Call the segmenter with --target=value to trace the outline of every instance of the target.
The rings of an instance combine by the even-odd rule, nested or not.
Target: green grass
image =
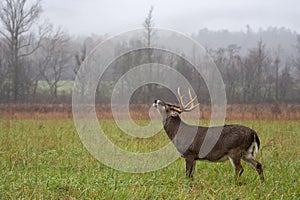
[[[258,131],[262,143],[261,150],[255,157],[263,164],[266,182],[261,185],[256,171],[244,163],[243,164],[245,170],[241,178],[242,183],[240,186],[235,184],[233,170],[229,162],[223,163],[216,163],[198,162],[194,180],[186,179],[184,171],[185,161],[181,158],[164,169],[144,174],[133,174],[121,172],[107,167],[91,156],[83,146],[75,130],[72,120],[6,120],[2,119],[0,125],[0,199],[300,199],[300,125],[298,121],[270,121],[238,122],[249,126]],[[129,137],[121,133],[112,120],[100,121],[106,131],[111,132],[109,136],[113,142],[122,148],[134,151],[140,151],[155,150],[169,141],[163,131],[154,137],[146,140]]]

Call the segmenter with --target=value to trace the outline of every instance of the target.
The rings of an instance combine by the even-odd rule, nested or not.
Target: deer
[[[190,112],[200,105],[193,102],[197,99],[196,95],[193,99],[190,90],[188,91],[190,100],[185,106],[183,102],[183,97],[180,92],[180,88],[178,88],[178,97],[180,105],[165,102],[159,99],[154,100],[153,107],[158,110],[162,117],[164,129],[169,139],[170,139],[177,150],[185,160],[186,166],[186,176],[193,179],[196,163],[196,161],[223,162],[229,160],[234,168],[236,180],[241,176],[244,170],[241,163],[241,159],[253,167],[257,172],[260,178],[261,182],[264,182],[263,165],[254,158],[254,152],[258,152],[260,145],[260,141],[256,131],[248,127],[240,125],[229,125],[210,127],[190,125],[181,120],[180,114],[184,112]],[[221,127],[221,132],[217,141],[208,154],[204,156],[200,156],[201,154],[200,150],[206,136],[206,134],[209,134],[208,129],[211,129],[213,133],[216,130],[220,130]]]

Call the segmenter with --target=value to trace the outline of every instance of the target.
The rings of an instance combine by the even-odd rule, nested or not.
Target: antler
[[[196,108],[198,105],[199,107],[199,103],[196,105],[194,105],[194,101],[198,98],[197,97],[196,95],[193,99],[190,91],[190,89],[188,89],[189,94],[190,102],[188,102],[185,106],[183,103],[183,97],[180,93],[180,88],[178,88],[178,94],[180,105],[180,109],[181,107],[182,112],[189,112]]]

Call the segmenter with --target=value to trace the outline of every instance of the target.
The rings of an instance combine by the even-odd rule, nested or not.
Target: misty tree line
[[[240,103],[254,103],[277,102],[297,102],[299,99],[299,85],[297,81],[298,76],[294,73],[299,69],[297,62],[289,60],[283,62],[280,58],[280,51],[275,52],[271,55],[268,54],[266,45],[260,40],[255,48],[249,50],[248,54],[244,56],[239,55],[240,47],[235,45],[231,45],[226,48],[221,48],[216,50],[212,50],[212,55],[223,77],[223,79],[226,85],[226,92],[229,102]],[[298,43],[300,38],[298,36]]]
[[[247,104],[274,103],[299,103],[300,97],[300,86],[299,81],[300,75],[299,60],[287,60],[282,62],[279,50],[273,54],[269,54],[266,46],[262,41],[258,41],[256,47],[249,49],[248,53],[244,55],[240,54],[241,47],[234,45],[230,45],[225,48],[210,49],[208,50],[219,70],[225,83],[227,99],[229,103]],[[151,59],[158,63],[170,66],[180,72],[190,83],[198,96],[198,100],[203,103],[210,103],[210,97],[205,83],[200,74],[195,69],[184,57],[171,55],[166,52],[155,51],[151,53]],[[141,50],[130,55],[127,55],[115,61],[111,66],[114,76],[111,80],[116,81],[130,69],[130,66],[137,66],[147,62],[149,51],[145,50]],[[155,97],[159,98],[163,98],[168,101],[176,101],[176,97],[166,88],[156,85],[149,84],[147,87],[141,87],[132,98],[132,102],[139,103],[150,103]],[[176,85],[177,83],[166,73],[164,78]],[[127,82],[123,83],[124,87],[130,87],[130,79]],[[112,72],[108,71],[106,75],[109,76]],[[298,37],[298,44],[300,44],[300,37]],[[127,48],[123,46],[118,48]]]
[[[0,102],[46,102],[50,103],[71,102],[71,94],[59,92],[59,88],[63,88],[66,81],[73,81],[80,66],[94,46],[95,42],[106,38],[101,36],[75,38],[59,28],[55,27],[48,22],[38,25],[38,21],[42,12],[41,1],[30,4],[25,0],[3,0],[0,4],[0,20],[1,24],[0,35]],[[226,88],[226,92],[229,103],[266,103],[283,102],[300,103],[300,35],[292,42],[293,56],[279,46],[275,50],[271,50],[265,42],[261,39],[256,40],[256,44],[252,47],[245,50],[243,46],[236,44],[213,48],[208,45],[207,50],[214,60],[222,75]],[[167,54],[163,52],[154,52],[148,49],[137,52],[129,56],[121,57],[114,62],[105,73],[100,85],[97,90],[97,102],[110,102],[110,95],[115,84],[121,76],[133,67],[145,63],[157,62],[165,64],[174,68],[184,75],[190,82],[199,97],[199,102],[209,103],[209,95],[205,83],[201,77],[189,63],[181,57]],[[163,97],[167,100],[175,97],[167,89],[157,85],[150,84],[137,89],[132,98],[132,103],[150,103],[154,97]],[[137,38],[125,44],[116,44],[116,51],[144,43],[150,47],[155,41],[155,32],[152,28],[154,24],[152,15],[153,7],[152,7],[143,23],[145,30],[144,38]],[[276,36],[282,30],[273,30],[266,33]],[[129,88],[129,82],[122,85]],[[256,33],[248,33],[249,38]],[[166,76],[176,84],[176,80]],[[47,86],[41,88],[41,83]]]

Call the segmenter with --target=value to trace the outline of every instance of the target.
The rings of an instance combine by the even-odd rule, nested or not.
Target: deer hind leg
[[[239,183],[239,178],[242,174],[244,170],[241,164],[241,158],[238,156],[228,156],[229,159],[235,171],[236,182]]]
[[[255,168],[260,177],[262,183],[263,181],[264,183],[264,178],[262,164],[255,160],[251,154],[249,154],[245,156],[244,155],[243,160],[250,165]]]

